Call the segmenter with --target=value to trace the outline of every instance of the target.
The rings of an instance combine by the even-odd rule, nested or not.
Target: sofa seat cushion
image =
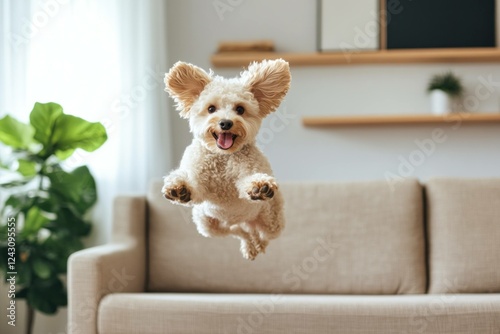
[[[422,186],[415,180],[406,180],[398,183],[396,187],[384,181],[304,183],[284,183],[279,185],[285,201],[285,214],[286,226],[281,236],[269,244],[265,254],[259,255],[255,261],[244,260],[239,251],[239,241],[231,237],[223,238],[206,238],[199,235],[191,219],[191,209],[171,204],[160,195],[161,182],[154,183],[148,196],[149,214],[149,278],[148,291],[153,292],[263,293],[368,294],[413,294],[426,293],[426,276]]]
[[[477,293],[500,292],[500,179],[434,179],[429,181],[426,186],[428,214],[429,271],[429,293]]]
[[[323,295],[274,295],[222,294],[147,293],[143,294],[112,294],[105,297],[100,303],[98,320],[98,332],[108,334],[189,333],[206,334],[221,333],[261,333],[265,334],[292,333],[386,333],[423,333],[456,334],[497,333],[500,329],[500,294],[456,295],[361,296]]]

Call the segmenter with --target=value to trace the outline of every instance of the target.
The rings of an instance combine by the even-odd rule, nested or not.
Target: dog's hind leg
[[[254,230],[247,231],[243,229],[241,225],[237,224],[238,225],[232,225],[230,229],[232,235],[240,240],[240,250],[244,258],[251,260],[254,260],[261,251],[262,247],[260,245],[260,238],[258,232]]]
[[[207,216],[204,212],[200,207],[193,207],[193,220],[197,227],[198,232],[202,235],[206,237],[221,237],[226,236],[232,233],[227,224],[215,218]]]
[[[239,224],[230,226],[225,222],[219,220],[213,217],[207,216],[202,208],[195,206],[193,209],[193,220],[200,234],[206,237],[222,237],[231,235],[241,240],[240,249],[243,256],[247,259],[254,260],[263,247],[257,245],[257,241],[260,238],[258,232],[254,230],[251,232],[245,231]]]
[[[263,244],[267,246],[268,241],[276,238],[280,235],[285,223],[282,208],[283,204],[281,194],[278,193],[276,197],[270,202],[268,206],[261,211],[256,220],[253,221],[252,224],[259,232],[260,238]]]

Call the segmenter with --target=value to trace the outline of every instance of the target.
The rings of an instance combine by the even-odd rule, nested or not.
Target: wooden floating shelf
[[[365,116],[329,116],[307,117],[303,117],[302,121],[304,126],[315,127],[327,127],[350,126],[365,126],[388,125],[415,125],[438,124],[452,123],[461,122],[466,124],[479,123],[500,123],[500,113],[454,113],[441,116],[429,115],[387,115],[379,116],[375,115]]]
[[[383,50],[371,52],[335,53],[287,53],[265,52],[227,52],[214,54],[211,59],[212,63],[215,67],[242,67],[246,66],[253,61],[282,58],[286,60],[293,66],[339,65],[378,64],[430,63],[437,63],[500,62],[500,48],[454,48],[452,49],[416,49],[394,50]]]

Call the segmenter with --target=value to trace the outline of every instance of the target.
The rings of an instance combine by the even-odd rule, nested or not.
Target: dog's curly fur
[[[193,220],[200,234],[207,237],[233,235],[241,240],[241,252],[245,258],[252,260],[260,253],[264,252],[269,240],[278,237],[284,226],[283,207],[283,200],[269,163],[256,144],[256,138],[263,118],[277,109],[289,89],[291,77],[288,63],[280,59],[253,63],[237,78],[227,79],[217,76],[191,64],[180,62],[176,63],[165,77],[166,90],[175,101],[181,117],[189,119],[190,128],[194,138],[190,146],[186,148],[179,168],[164,178],[163,195],[174,203],[193,207]]]

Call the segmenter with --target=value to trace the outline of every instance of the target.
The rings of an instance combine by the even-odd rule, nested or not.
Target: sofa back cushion
[[[429,271],[429,293],[469,293],[500,292],[500,179],[435,179],[428,182],[426,186],[426,193],[428,213]]]
[[[149,208],[149,291],[164,292],[287,293],[388,294],[411,294],[424,293],[426,288],[425,249],[423,221],[423,199],[421,186],[414,180],[398,182],[395,189],[385,181],[349,183],[297,183],[281,184],[280,190],[284,194],[286,225],[281,236],[269,244],[265,254],[260,254],[254,262],[243,259],[239,251],[239,240],[232,238],[205,238],[198,234],[191,220],[190,209],[171,204],[160,195],[161,182],[154,183],[148,196]]]

